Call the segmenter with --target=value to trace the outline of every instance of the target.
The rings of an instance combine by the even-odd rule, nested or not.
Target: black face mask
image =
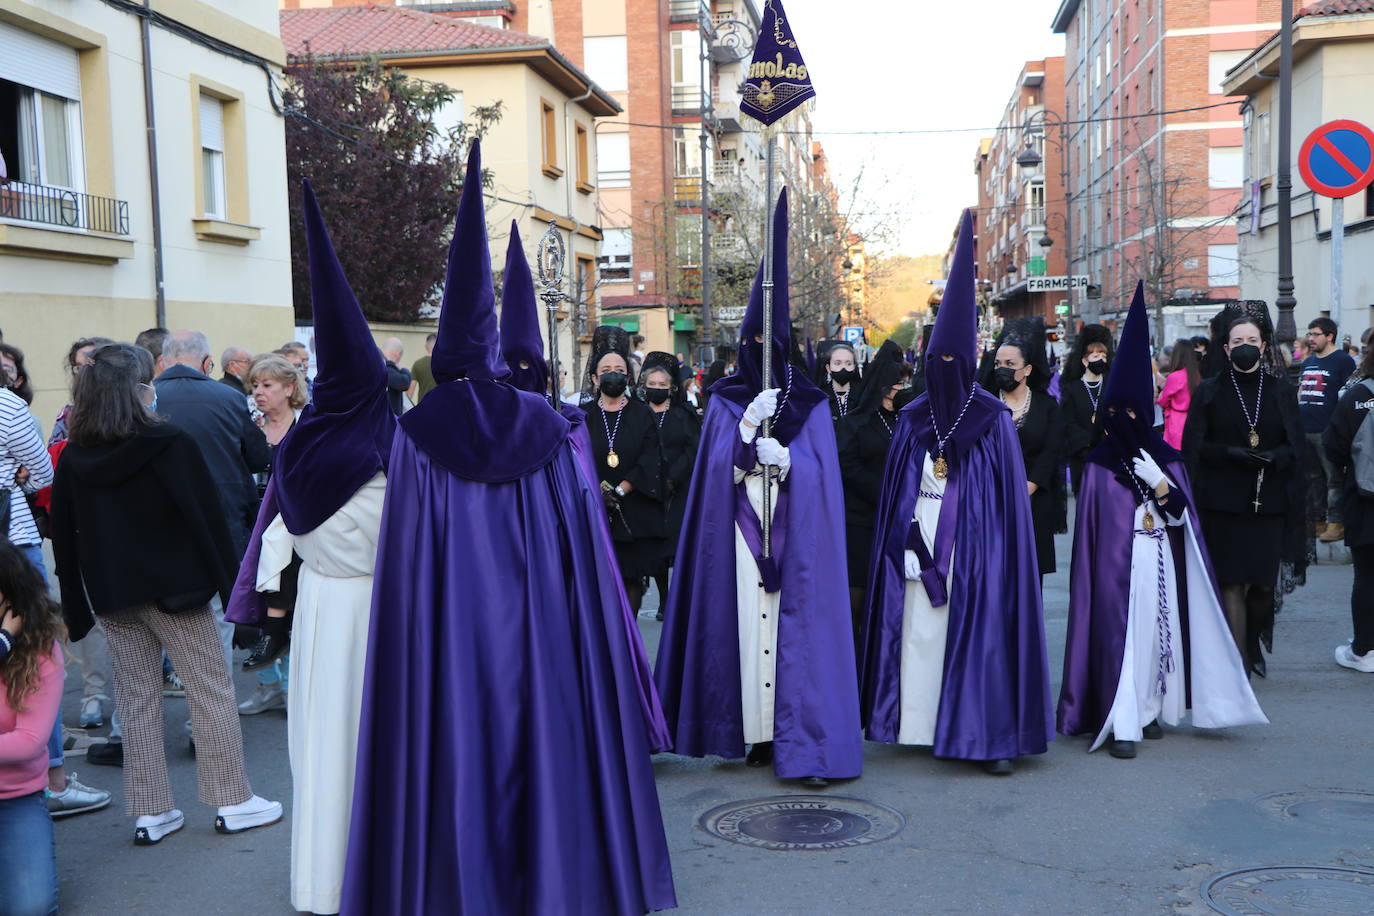
[[[1094,359],[1089,359],[1087,367],[1089,371],[1101,376],[1105,375],[1109,369],[1110,359],[1103,357],[1099,357]]]
[[[1016,389],[1020,383],[1015,376],[1016,370],[1006,367],[996,367],[993,373],[993,380],[996,386],[1003,391],[1008,393]]]
[[[628,383],[627,375],[620,372],[609,372],[600,376],[599,389],[602,394],[612,398],[621,396],[626,390]]]
[[[669,400],[671,393],[671,389],[653,388],[647,388],[643,391],[648,402],[655,405],[664,403]]]
[[[917,393],[914,388],[908,387],[898,392],[893,399],[894,410],[899,411],[917,397]]]
[[[851,369],[832,370],[830,373],[831,380],[836,383],[843,384],[848,384],[854,381],[857,377],[857,373]]]
[[[1243,372],[1251,370],[1260,360],[1261,352],[1257,346],[1248,344],[1231,347],[1230,354],[1230,359],[1235,368]]]

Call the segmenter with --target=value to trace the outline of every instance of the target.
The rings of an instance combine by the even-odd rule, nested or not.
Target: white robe
[[[745,744],[773,741],[776,687],[777,629],[781,591],[770,594],[763,589],[757,563],[737,523],[735,527],[735,569],[743,728]],[[744,480],[748,497],[755,513],[762,519],[763,476],[749,475],[735,467],[735,483]],[[770,504],[770,519],[776,512],[779,489],[775,483]]]
[[[1167,537],[1163,541],[1140,533],[1133,535],[1127,626],[1120,675],[1111,711],[1089,751],[1099,748],[1111,734],[1123,741],[1141,741],[1143,727],[1156,720],[1176,726],[1186,713],[1183,645],[1174,555]],[[1150,509],[1157,525],[1166,520],[1170,526],[1181,527],[1185,538],[1186,574],[1190,637],[1192,722],[1196,727],[1219,728],[1268,722],[1253,693],[1213,587],[1186,509],[1180,520],[1169,519],[1157,506]],[[1158,680],[1163,643],[1159,619],[1161,554],[1168,613],[1168,642],[1174,659],[1173,670],[1165,673],[1164,692],[1160,692]],[[1143,531],[1144,506],[1135,507],[1134,531]]]
[[[385,477],[379,472],[318,528],[299,537],[290,534],[279,515],[263,533],[257,590],[275,591],[294,550],[302,559],[292,630],[288,702],[288,743],[293,782],[291,866],[291,899],[296,910],[331,914],[339,911],[352,800],[377,547],[385,488]]]
[[[899,701],[900,714],[897,740],[899,744],[933,746],[941,694],[948,621],[948,606],[933,608],[923,582],[908,580],[905,584],[901,648]],[[923,495],[934,494],[943,497],[947,481],[936,478],[932,459],[926,454],[920,488],[912,519],[919,522],[923,541],[933,557],[942,499]],[[952,576],[947,576],[946,585],[947,590]]]

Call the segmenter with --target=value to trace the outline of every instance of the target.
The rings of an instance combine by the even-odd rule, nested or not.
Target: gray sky
[[[832,0],[785,0],[792,27],[818,93],[813,123],[825,147],[838,185],[843,189],[863,167],[869,195],[861,208],[878,212],[891,211],[900,230],[891,252],[914,255],[944,251],[962,207],[977,202],[972,162],[982,131],[903,136],[844,136],[825,133],[862,130],[986,128],[997,124],[1024,61],[1063,54],[1063,38],[1048,27],[1060,0],[984,0],[975,4],[951,0],[878,0],[868,3],[837,4]]]

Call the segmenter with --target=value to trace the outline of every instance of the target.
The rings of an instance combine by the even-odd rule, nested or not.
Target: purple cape
[[[852,630],[849,618],[842,499],[834,430],[826,403],[812,406],[810,416],[790,440],[791,467],[775,517],[775,540],[783,545],[780,558],[781,604],[779,611],[775,714],[775,772],[780,778],[860,776],[862,765]],[[686,507],[654,676],[678,754],[738,758],[744,754],[735,553],[737,490],[733,475],[741,408],[727,397],[713,397],[708,406]]]
[[[1086,464],[1078,503],[1071,572],[1070,597],[1063,677],[1057,712],[1057,729],[1065,735],[1098,734],[1113,705],[1120,677],[1128,615],[1136,498],[1111,470],[1099,464]],[[1189,506],[1195,505],[1182,458],[1160,464],[1163,472],[1175,483]],[[1186,585],[1180,580],[1178,591],[1180,625],[1185,655],[1183,671],[1188,684],[1189,629]],[[1179,525],[1167,527],[1177,575],[1186,576],[1184,530]],[[1198,547],[1206,558],[1206,548],[1196,511],[1188,512]]]
[[[625,623],[613,587],[617,572],[596,542],[601,504],[568,445],[530,475],[494,485],[456,477],[420,449],[403,427],[393,448],[378,556],[356,783],[342,902],[343,914],[514,913],[638,913],[675,906],[671,871]]]
[[[1040,587],[1028,497],[1017,436],[1009,412],[994,397],[979,390],[959,430],[984,428],[982,434],[966,443],[958,433],[945,454],[951,465],[950,486],[958,495],[945,503],[953,509],[951,523],[942,522],[937,543],[952,532],[953,544],[943,679],[933,748],[936,756],[973,760],[1007,759],[1045,752],[1053,729]],[[895,744],[900,718],[901,639],[906,582],[903,557],[927,449],[923,442],[931,437],[927,399],[924,394],[901,411],[889,454],[875,526],[873,557],[869,575],[867,620],[862,641],[862,712],[868,738]]]

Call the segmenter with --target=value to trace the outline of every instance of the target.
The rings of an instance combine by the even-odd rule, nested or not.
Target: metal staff
[[[548,334],[550,383],[549,402],[556,411],[559,406],[560,378],[560,366],[557,330],[558,309],[561,302],[568,298],[562,289],[566,251],[554,219],[550,219],[548,228],[539,241],[537,249],[537,268],[542,289],[539,294],[547,309],[547,330]]]
[[[772,210],[774,206],[774,166],[776,139],[770,130],[766,142],[766,163],[764,220],[765,224],[762,293],[763,312],[762,391],[772,388],[773,291],[774,286],[773,269],[774,224]],[[772,466],[764,465],[763,472],[762,515],[761,521],[762,537],[762,551],[765,558],[771,556],[771,506]],[[761,436],[768,439],[771,435],[771,417],[764,417],[761,427]]]

